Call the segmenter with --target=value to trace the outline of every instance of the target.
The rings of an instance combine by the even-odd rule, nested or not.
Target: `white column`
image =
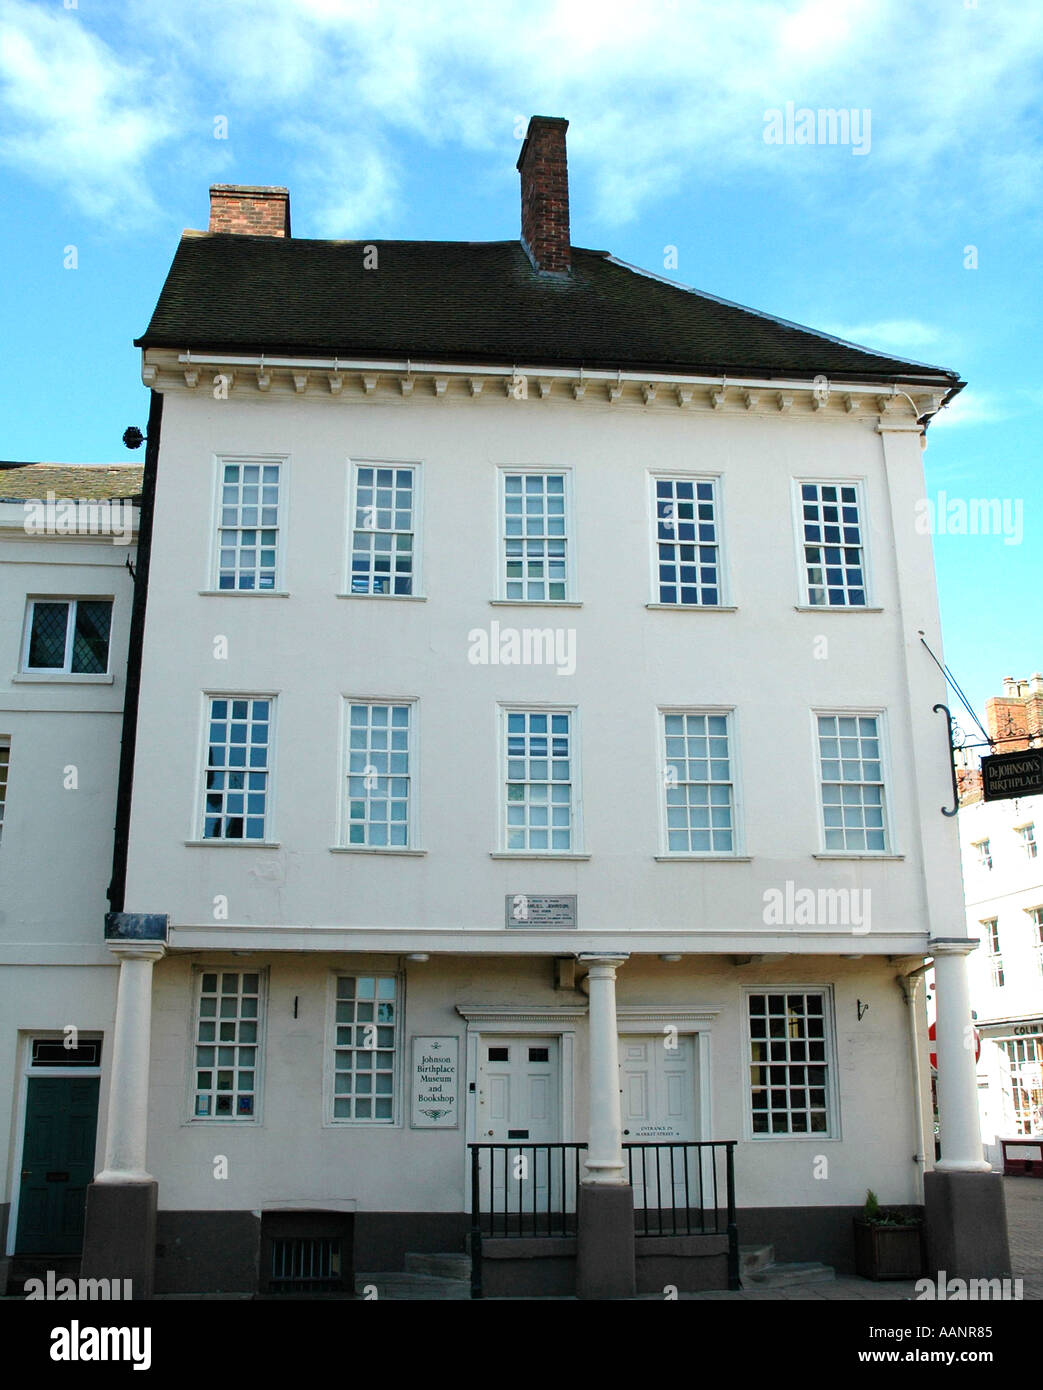
[[[974,1033],[965,958],[978,944],[974,938],[936,939],[929,941],[928,949],[933,956],[936,987],[936,1018],[937,1098],[942,1158],[935,1165],[936,1171],[963,1172],[990,1172],[992,1166],[984,1160],[980,1130],[974,1047]]]
[[[108,1107],[104,1168],[94,1180],[99,1183],[140,1183],[154,1181],[146,1168],[147,1123],[153,963],[164,955],[166,946],[155,942],[121,942],[113,950],[120,963]]]
[[[591,962],[588,977],[589,1005],[589,1131],[585,1181],[594,1184],[626,1185],[621,1138],[621,1115],[619,1087],[618,1038],[615,991],[616,969],[628,958],[624,956],[596,957],[583,955],[579,959]]]

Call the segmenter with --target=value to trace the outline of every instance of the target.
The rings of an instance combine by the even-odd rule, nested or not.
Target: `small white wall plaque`
[[[577,895],[554,895],[508,894],[505,901],[505,923],[507,928],[524,929],[577,929]]]
[[[414,1036],[411,1041],[411,1128],[458,1128],[458,1038],[454,1036]]]

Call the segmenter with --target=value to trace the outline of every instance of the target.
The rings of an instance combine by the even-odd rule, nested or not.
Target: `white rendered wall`
[[[763,893],[787,884],[872,889],[872,928],[859,950],[916,952],[927,935],[964,932],[955,833],[939,812],[950,796],[943,718],[930,711],[945,692],[916,632],[940,649],[930,541],[915,530],[915,501],[924,494],[918,432],[878,432],[875,418],[681,411],[585,402],[379,398],[357,402],[310,396],[213,400],[202,391],[165,396],[126,908],[171,913],[178,944],[245,944],[247,930],[281,924],[377,931],[396,950],[405,931],[502,931],[504,895],[521,891],[579,894],[578,950],[589,933],[683,932],[686,944],[715,948],[714,934],[745,932],[764,942]],[[586,862],[510,863],[488,857],[498,846],[497,700],[561,702],[578,706]],[[662,704],[735,706],[746,863],[659,863],[656,706]],[[332,854],[341,781],[340,714],[343,694],[413,697],[420,700],[421,858]],[[203,690],[279,692],[272,850],[185,846],[198,832]],[[813,707],[886,709],[893,846],[901,861],[816,861],[820,843],[812,716]],[[494,607],[498,558],[497,472],[499,465],[573,469],[579,608]],[[287,598],[208,597],[215,453],[288,455]],[[350,457],[423,463],[425,603],[343,598]],[[649,469],[720,473],[730,612],[651,612]],[[806,476],[864,479],[875,612],[801,612],[791,480]],[[467,633],[494,620],[519,627],[565,626],[576,630],[578,666],[571,677],[548,668],[469,665]],[[792,949],[839,949],[840,936],[807,932],[788,927],[780,935]],[[229,921],[217,932],[212,902],[228,897]],[[216,636],[229,638],[228,660],[213,659]]]

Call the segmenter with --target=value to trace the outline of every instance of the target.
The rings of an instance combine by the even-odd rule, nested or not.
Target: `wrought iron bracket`
[[[945,704],[937,703],[933,707],[933,712],[943,711],[947,718],[948,747],[953,801],[953,809],[940,808],[943,815],[950,818],[956,816],[959,810],[959,797],[956,770],[954,758],[955,745],[953,737],[953,728],[954,720],[950,710]]]

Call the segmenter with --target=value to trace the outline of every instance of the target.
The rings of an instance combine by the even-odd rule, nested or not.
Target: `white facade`
[[[967,907],[968,932],[979,937],[981,945],[969,963],[972,998],[982,1039],[979,1078],[983,1138],[993,1162],[999,1164],[999,1139],[1043,1132],[1043,1083],[1040,1078],[1040,1064],[1043,1059],[1043,862],[1036,847],[1037,834],[1043,838],[1043,796],[1033,796],[1001,801],[973,801],[960,809],[959,824]]]
[[[110,875],[128,638],[133,583],[125,562],[136,555],[133,538],[98,534],[97,510],[83,505],[65,515],[65,531],[33,531],[24,501],[0,501],[0,740],[9,761],[0,839],[0,1110],[10,1124],[0,1182],[0,1215],[4,1215],[0,1273],[16,1246],[24,1174],[27,1094],[34,1079],[100,1077],[97,1124],[106,1126],[110,1053],[104,1041],[111,1034],[119,968],[103,944],[101,930]],[[79,601],[113,605],[103,672],[29,669],[30,605],[34,600],[51,604],[57,621],[61,605]],[[34,1062],[33,1043],[49,1039],[65,1045],[101,1039],[100,1067],[41,1067]],[[12,472],[0,472],[0,497]],[[137,520],[128,503],[120,515]],[[50,657],[32,653],[37,663]]]

